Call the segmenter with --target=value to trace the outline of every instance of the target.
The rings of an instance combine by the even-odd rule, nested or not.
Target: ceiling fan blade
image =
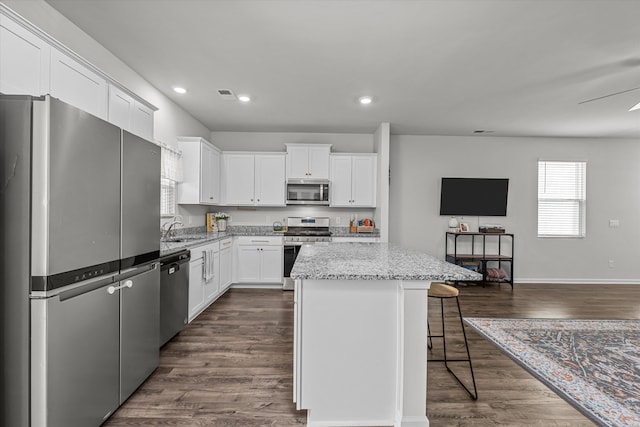
[[[640,85],[639,87],[637,87],[618,92],[598,97],[579,102],[578,105],[595,101],[614,96],[634,91],[640,89]],[[637,105],[633,108],[635,109],[636,107],[640,108]]]

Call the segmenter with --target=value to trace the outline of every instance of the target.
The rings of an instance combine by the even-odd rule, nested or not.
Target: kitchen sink
[[[205,238],[201,237],[193,236],[185,237],[187,236],[183,236],[181,237],[177,237],[165,239],[162,241],[165,243],[174,243],[187,242],[199,240],[203,240]]]

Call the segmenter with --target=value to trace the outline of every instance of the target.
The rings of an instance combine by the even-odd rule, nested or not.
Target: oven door
[[[290,274],[294,264],[299,252],[302,247],[302,242],[286,242],[284,245],[284,271],[283,290],[294,290],[294,281],[290,278]]]

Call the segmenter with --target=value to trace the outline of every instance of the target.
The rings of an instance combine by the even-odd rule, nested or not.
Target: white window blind
[[[585,218],[586,204],[586,162],[560,161],[538,161],[538,237],[584,237],[586,232],[586,222]]]
[[[161,153],[161,216],[174,216],[176,213],[176,184],[181,178],[181,152],[164,144],[160,144],[162,148]]]

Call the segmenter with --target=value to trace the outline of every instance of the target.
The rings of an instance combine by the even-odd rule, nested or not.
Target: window
[[[538,237],[584,237],[586,232],[585,210],[586,200],[586,162],[558,161],[538,161]]]
[[[174,216],[176,213],[176,183],[179,181],[181,173],[180,162],[181,152],[164,144],[161,144],[162,149],[161,153],[161,206],[160,208],[161,216]]]

